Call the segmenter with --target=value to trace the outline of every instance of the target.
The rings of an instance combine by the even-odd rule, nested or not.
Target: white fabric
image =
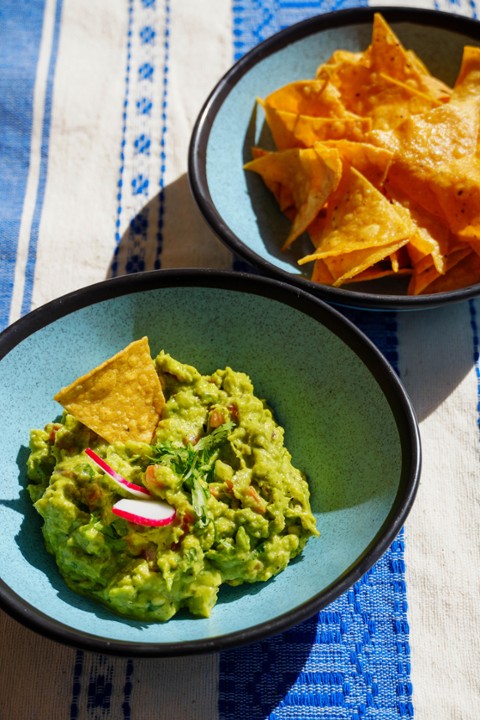
[[[406,559],[415,715],[419,720],[477,720],[480,708],[480,621],[478,613],[480,552],[479,532],[480,510],[478,438],[478,378],[472,351],[471,306],[467,302],[449,309],[399,315],[400,372],[419,417],[423,446],[423,473],[417,500],[406,526]],[[114,253],[126,59],[125,37],[132,19],[132,43],[138,43],[138,29],[128,12],[128,3],[110,0],[94,3],[64,0],[60,41],[55,78],[47,181],[40,228],[32,307],[107,276]],[[168,144],[165,181],[166,202],[179,210],[166,216],[162,267],[196,266],[229,267],[230,255],[204,224],[191,197],[186,174],[188,142],[195,118],[212,87],[233,62],[231,3],[225,0],[173,0],[169,25],[172,38],[169,60]],[[38,636],[2,613],[0,617],[0,719],[61,720],[72,717],[71,669],[77,652]],[[136,660],[131,698],[133,719],[215,720],[217,716],[218,657]],[[40,135],[45,108],[45,92],[55,0],[48,0],[35,92],[34,140],[20,237],[27,239],[38,185]],[[89,711],[87,689],[90,668],[98,672],[99,657],[86,653],[75,715],[80,720],[102,720]],[[158,160],[158,147],[148,156],[125,155],[124,187],[141,171],[159,179],[159,169],[148,165]],[[131,216],[160,192],[158,184],[151,183],[147,196],[123,203],[119,233],[123,238]],[[20,243],[11,322],[21,314],[26,245]],[[156,111],[148,120],[152,136],[158,144],[162,131],[161,103],[162,85],[151,85]],[[119,688],[127,672],[127,659],[106,657],[104,671]],[[437,7],[472,16],[472,3],[442,1]],[[162,34],[164,26],[163,5],[152,6],[152,25]],[[125,129],[127,140],[143,130],[145,118]],[[123,696],[113,694],[111,717],[121,718],[120,706]],[[137,52],[165,53],[162,43],[152,47],[137,47]],[[433,2],[410,2],[403,5],[433,7]],[[371,0],[371,5],[393,5],[389,0]],[[477,317],[480,323],[480,305],[476,304]]]
[[[406,571],[412,663],[411,672],[415,710],[418,718],[476,718],[480,696],[480,642],[478,600],[480,593],[479,573],[480,549],[478,526],[480,511],[480,496],[478,488],[479,458],[479,430],[476,416],[477,378],[472,359],[472,333],[468,303],[463,303],[451,309],[417,314],[402,314],[399,322],[400,372],[418,415],[423,449],[423,466],[420,486],[415,503],[406,524]]]

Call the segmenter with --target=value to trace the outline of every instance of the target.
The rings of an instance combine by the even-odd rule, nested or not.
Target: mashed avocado
[[[292,465],[290,454],[283,444],[284,434],[264,401],[256,397],[249,376],[226,367],[207,376],[161,352],[154,361],[167,400],[151,445],[132,441],[109,444],[66,411],[60,421],[32,431],[28,464],[29,491],[33,504],[44,520],[42,528],[47,550],[54,555],[64,580],[72,590],[98,600],[116,613],[144,621],[166,621],[183,607],[195,615],[209,617],[222,583],[232,585],[265,581],[283,570],[303,549],[309,537],[318,534],[309,503],[309,489],[304,475]],[[84,451],[88,446],[127,480],[147,488],[153,496],[166,502],[177,511],[173,523],[160,527],[150,527],[130,522],[112,513],[113,503],[129,494],[93,463]]]

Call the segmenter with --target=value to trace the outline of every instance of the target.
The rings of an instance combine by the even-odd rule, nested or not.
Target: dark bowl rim
[[[336,309],[309,293],[277,280],[247,273],[203,269],[186,268],[178,270],[148,271],[101,281],[66,294],[41,306],[18,320],[0,334],[0,360],[26,338],[60,318],[93,304],[125,295],[173,287],[202,287],[260,295],[286,304],[315,319],[343,341],[362,361],[375,378],[389,403],[398,430],[402,454],[402,469],[397,492],[390,512],[373,540],[352,565],[336,581],[306,602],[275,618],[242,631],[181,643],[163,643],[114,640],[73,629],[31,606],[0,579],[0,606],[15,619],[42,635],[61,643],[90,651],[122,656],[149,657],[168,657],[215,652],[256,641],[281,632],[305,620],[330,603],[350,587],[371,568],[398,535],[413,504],[419,484],[421,467],[421,443],[419,429],[412,403],[395,371],[371,340],[356,326]]]
[[[336,288],[318,284],[302,276],[293,274],[278,267],[249,248],[230,228],[217,210],[210,194],[206,166],[207,150],[211,128],[227,96],[244,75],[260,61],[288,45],[323,30],[355,24],[371,23],[374,13],[381,13],[388,22],[403,22],[446,29],[478,40],[480,25],[478,20],[447,12],[424,8],[391,6],[380,6],[345,9],[317,15],[289,26],[261,42],[234,63],[213,88],[196,118],[188,149],[188,176],[191,192],[198,207],[205,220],[221,242],[238,256],[265,274],[313,293],[332,305],[374,311],[394,310],[407,311],[437,308],[449,303],[464,301],[480,295],[480,282],[454,291],[413,296],[375,293]]]

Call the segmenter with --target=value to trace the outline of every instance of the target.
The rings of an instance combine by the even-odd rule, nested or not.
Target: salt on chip
[[[420,91],[396,79],[381,73],[375,75],[375,80],[368,84],[363,90],[365,99],[364,104],[364,113],[370,117],[373,129],[393,129],[410,116],[420,114],[439,106],[440,102]]]
[[[150,443],[164,407],[165,401],[161,385],[151,356],[147,336],[133,342],[128,346],[57,393],[54,399],[81,422],[110,443],[130,440]]]
[[[361,114],[362,105],[357,101],[362,94],[362,90],[371,80],[371,71],[368,62],[365,58],[364,53],[353,53],[346,51],[335,51],[329,60],[325,63],[319,66],[317,70],[317,78],[319,81],[328,82],[331,86],[335,87],[346,109],[357,114]]]
[[[361,117],[370,118],[373,129],[391,129],[411,115],[421,113],[439,105],[439,101],[415,87],[397,78],[393,78],[382,72],[374,71],[363,62],[347,60],[342,64],[325,64],[318,72],[323,73],[338,90],[347,111]]]

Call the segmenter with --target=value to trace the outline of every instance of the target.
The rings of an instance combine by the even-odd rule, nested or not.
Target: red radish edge
[[[149,500],[139,500],[131,498],[123,498],[115,503],[112,508],[113,513],[133,523],[148,526],[165,526],[171,523],[174,519],[176,515],[175,509],[166,503],[161,501]]]
[[[92,461],[121,486],[130,491],[134,495],[145,498],[146,497],[150,497],[150,492],[145,488],[129,481],[118,473],[109,465],[96,453],[90,448],[86,448],[85,452]]]

